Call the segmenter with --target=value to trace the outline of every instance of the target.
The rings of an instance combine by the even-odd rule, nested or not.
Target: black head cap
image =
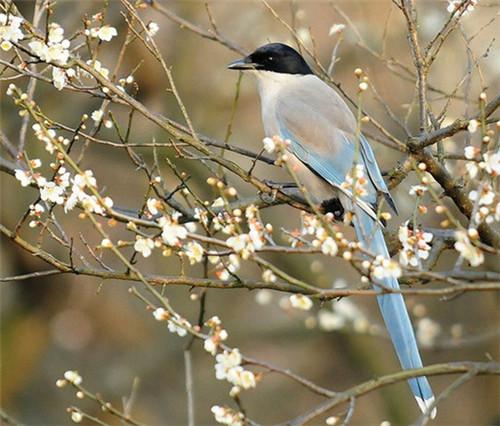
[[[294,49],[282,43],[272,43],[260,47],[248,56],[242,59],[229,64],[228,68],[240,70],[253,69],[267,71],[271,71],[279,73],[307,75],[308,74],[314,74],[301,55]]]

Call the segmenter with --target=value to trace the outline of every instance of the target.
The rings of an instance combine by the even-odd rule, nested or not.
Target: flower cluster
[[[109,197],[99,198],[95,195],[89,195],[85,190],[89,189],[93,192],[97,187],[97,183],[92,171],[91,170],[87,170],[79,174],[76,174],[71,180],[72,185],[70,194],[67,199],[64,208],[66,212],[71,211],[78,203],[87,211],[101,215],[105,215],[106,209],[113,207],[113,200]]]
[[[221,321],[217,316],[213,316],[213,317],[206,321],[204,324],[210,328],[210,332],[209,337],[205,339],[204,344],[204,349],[212,355],[216,355],[219,346],[221,342],[227,340],[228,335],[227,331],[221,327]]]
[[[176,334],[181,337],[186,336],[191,325],[188,321],[177,314],[171,315],[166,309],[162,308],[158,308],[153,311],[154,318],[158,321],[167,321],[168,330],[172,333]]]
[[[218,423],[227,425],[232,426],[242,426],[244,423],[244,415],[240,412],[231,409],[231,408],[216,405],[211,408],[211,410],[214,415],[215,419]]]
[[[420,266],[420,259],[424,260],[428,258],[431,247],[429,244],[433,238],[433,234],[419,229],[415,230],[409,229],[408,221],[399,227],[398,237],[400,242],[402,243],[402,249],[399,255],[399,260],[402,265],[416,267]]]
[[[368,194],[366,187],[368,181],[365,175],[364,166],[363,164],[355,164],[353,168],[347,173],[345,180],[341,185],[342,188],[352,192],[355,197],[362,197]]]
[[[82,378],[78,372],[73,370],[69,370],[64,373],[64,378],[62,379],[58,379],[56,382],[56,387],[61,388],[67,385],[68,383],[71,384],[78,386],[82,383]]]
[[[375,259],[370,266],[370,270],[371,274],[375,279],[382,280],[386,278],[397,278],[401,277],[402,273],[399,263],[394,261],[390,259],[385,258],[379,254]]]
[[[253,372],[246,370],[241,366],[242,358],[239,350],[236,348],[230,351],[224,350],[224,352],[216,355],[215,373],[218,380],[227,380],[227,381],[240,389],[247,389],[254,388],[258,382]]]
[[[469,236],[466,232],[459,230],[455,232],[455,237],[456,241],[454,245],[455,249],[459,252],[461,256],[469,262],[471,266],[478,266],[484,262],[484,256],[481,250],[473,245]],[[472,230],[468,233],[472,236],[477,236],[477,231]]]
[[[102,41],[106,41],[109,42],[114,37],[118,35],[117,29],[109,25],[104,25],[96,29],[95,27],[87,29],[85,32],[85,35],[92,38],[97,38]]]
[[[169,246],[179,246],[181,241],[187,237],[188,232],[186,228],[178,223],[179,214],[175,214],[171,215],[162,216],[158,221],[162,229],[161,235],[164,242]]]
[[[322,223],[317,216],[305,213],[302,213],[302,229],[301,234],[304,236],[310,235],[314,236],[312,243],[313,247],[320,248],[323,254],[330,256],[336,256],[338,252],[338,245],[336,241],[327,231],[323,226]],[[342,237],[343,234],[337,233],[335,237]]]
[[[47,43],[43,40],[34,40],[28,44],[32,52],[42,61],[52,64],[52,72],[53,84],[58,90],[62,90],[67,85],[67,79],[75,76],[76,72],[74,69],[70,68],[65,69],[70,57],[70,41],[64,38],[64,29],[58,24],[54,22],[49,23]]]
[[[24,20],[20,17],[9,14],[0,13],[0,48],[5,51],[9,51],[12,47],[12,42],[17,42],[23,39],[24,35],[21,29],[21,25]]]

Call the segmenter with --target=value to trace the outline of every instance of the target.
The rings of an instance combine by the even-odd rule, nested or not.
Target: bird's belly
[[[337,197],[337,190],[329,183],[314,173],[301,162],[296,156],[289,151],[290,165],[300,183],[305,186],[309,196],[314,203],[319,204],[326,200],[328,200]]]

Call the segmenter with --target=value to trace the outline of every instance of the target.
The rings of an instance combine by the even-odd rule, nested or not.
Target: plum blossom
[[[17,42],[23,39],[24,35],[20,27],[23,20],[23,18],[15,16],[11,14],[7,15],[3,13],[0,13],[0,48],[5,51],[9,51],[12,47],[12,42]]]
[[[183,226],[178,224],[174,218],[170,216],[163,216],[159,219],[159,223],[162,228],[162,236],[163,240],[167,245],[171,246],[175,246],[180,244],[180,240],[186,239],[187,235],[187,229]]]
[[[248,259],[250,257],[251,253],[255,252],[255,248],[249,234],[244,233],[228,238],[226,244],[237,253],[244,259]]]
[[[342,188],[353,192],[356,197],[362,197],[368,194],[366,187],[368,182],[365,176],[364,165],[360,164],[356,164],[347,174],[345,180],[341,185]]]
[[[159,31],[159,27],[157,23],[153,22],[150,22],[147,26],[147,30],[148,34],[150,37],[154,37],[157,33]]]
[[[414,267],[418,267],[420,263],[420,259],[424,260],[428,258],[431,247],[428,243],[432,241],[433,237],[432,233],[421,231],[423,230],[413,230],[408,228],[408,221],[401,226],[400,226],[398,234],[399,240],[402,244],[403,248],[400,252],[399,259],[400,263],[405,266],[410,265]]]
[[[82,378],[77,371],[76,371],[69,370],[64,373],[64,379],[68,382],[75,385],[80,385],[82,382]]]
[[[204,252],[203,248],[199,243],[195,242],[189,242],[185,247],[184,251],[189,260],[190,264],[193,265],[202,261],[203,260]]]
[[[295,294],[290,296],[289,301],[290,299],[291,306],[297,309],[306,311],[311,309],[313,305],[313,304],[312,300],[308,297],[304,295],[300,294]]]
[[[28,45],[34,54],[39,57],[42,61],[59,65],[63,65],[67,64],[70,54],[69,47],[70,49],[70,41],[63,38],[64,30],[58,23],[51,23],[49,26],[49,35],[47,44],[41,40],[35,40],[29,43]]]
[[[426,186],[422,185],[414,185],[410,187],[409,191],[409,195],[416,196],[422,196],[428,189]]]
[[[216,355],[215,373],[218,380],[226,380],[231,383],[244,389],[248,389],[256,386],[256,379],[254,373],[241,367],[242,358],[239,350],[236,348],[230,351],[224,350],[224,352]]]
[[[338,252],[338,248],[337,244],[333,238],[332,237],[328,237],[322,242],[321,246],[321,250],[323,254],[331,256],[335,256]]]
[[[244,415],[240,412],[235,411],[227,407],[217,406],[219,405],[215,405],[210,409],[214,415],[216,422],[230,426],[243,426],[244,419]]]
[[[161,205],[157,199],[155,198],[149,198],[146,203],[146,205],[149,211],[152,215],[156,215],[159,213],[158,209]]]
[[[466,232],[460,230],[455,232],[455,237],[456,241],[454,245],[455,249],[459,252],[461,256],[467,260],[471,266],[478,266],[484,262],[484,256],[481,250],[473,245],[470,240]]]
[[[134,245],[134,250],[135,250],[143,255],[142,256],[146,258],[150,256],[155,245],[153,240],[150,238],[144,238],[140,236],[136,236],[136,241]]]
[[[490,175],[495,177],[500,175],[500,151],[498,151],[494,153],[486,152],[483,157],[484,159],[484,163],[485,169]]]
[[[472,160],[476,158],[480,152],[481,152],[479,148],[472,146],[468,146],[464,148],[464,154],[466,159]]]
[[[476,119],[472,119],[471,121],[470,119],[467,129],[469,133],[474,133],[477,131],[479,123]]]
[[[26,187],[30,185],[33,181],[32,175],[30,171],[20,170],[22,169],[16,169],[15,172],[15,177],[20,183],[22,187]]]
[[[187,329],[191,327],[191,324],[185,319],[176,314],[173,318],[169,319],[167,324],[168,330],[172,333],[176,334],[181,337],[183,337],[187,335],[188,331]]]
[[[477,201],[480,206],[485,205],[489,205],[493,203],[495,197],[495,193],[492,189],[491,185],[487,183],[482,184],[478,190],[473,190],[469,192],[469,199],[475,202]]]
[[[94,124],[97,126],[101,121],[103,117],[104,113],[105,112],[101,109],[97,109],[99,110],[96,110],[91,113],[91,117],[94,122]]]
[[[64,203],[64,198],[63,196],[65,191],[64,187],[56,185],[56,183],[51,181],[45,183],[45,185],[40,188],[40,196],[42,200],[54,203],[59,205]]]
[[[277,280],[277,278],[273,271],[269,269],[265,269],[262,274],[262,278],[265,282],[270,283],[276,282]]]
[[[99,39],[103,41],[111,41],[112,38],[118,35],[117,29],[109,25],[104,25],[97,30],[96,34]]]
[[[402,274],[401,268],[398,263],[390,259],[383,258],[382,256],[377,256],[372,265],[372,273],[373,277],[380,280],[386,278],[399,278]]]

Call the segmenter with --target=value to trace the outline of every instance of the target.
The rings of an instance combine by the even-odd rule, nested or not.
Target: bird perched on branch
[[[301,55],[291,47],[276,42],[262,46],[249,55],[228,65],[228,69],[246,71],[256,76],[261,102],[262,119],[266,136],[270,137],[277,136],[290,141],[288,160],[298,179],[306,188],[313,201],[323,207],[323,212],[334,208],[336,218],[340,220],[345,213],[351,212],[356,235],[363,247],[374,255],[389,259],[389,255],[382,231],[383,226],[377,214],[380,195],[396,213],[396,206],[383,179],[370,144],[360,132],[358,124],[353,114],[337,92],[315,75]],[[394,347],[403,369],[422,368],[422,363],[411,322],[402,294],[385,294],[377,295],[379,306]],[[409,379],[409,384],[421,410],[426,413],[435,399],[426,376]],[[374,287],[379,290],[383,287],[399,290],[398,280],[390,275],[374,281]],[[355,182],[363,176],[363,190],[356,191]],[[435,418],[436,412],[435,407],[430,415]]]

